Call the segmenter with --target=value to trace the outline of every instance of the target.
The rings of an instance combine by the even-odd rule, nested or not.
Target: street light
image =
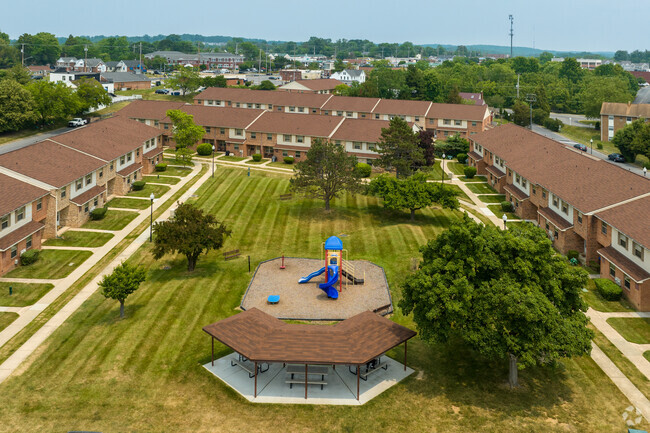
[[[507,215],[504,213],[502,217],[502,218],[504,225],[504,230],[507,229]]]
[[[594,138],[590,139],[591,153],[592,155],[593,153],[593,139]]]
[[[644,166],[643,170],[643,174],[645,178],[646,177],[647,171],[647,167]]]
[[[444,182],[444,164],[446,155],[443,152],[442,156],[441,167],[442,174],[441,175],[441,180],[443,184]]]
[[[152,242],[152,238],[153,222],[153,204],[155,197],[153,193],[151,193],[150,197],[151,203],[150,210],[151,208],[150,219],[150,237],[149,241]]]
[[[213,144],[212,149],[212,178],[214,178],[215,160],[214,162],[215,152],[215,147]]]

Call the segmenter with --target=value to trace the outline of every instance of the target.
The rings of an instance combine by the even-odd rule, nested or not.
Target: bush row
[[[622,291],[621,287],[611,280],[603,278],[598,278],[593,280],[597,290],[600,295],[605,299],[611,301],[618,301],[622,295]]]

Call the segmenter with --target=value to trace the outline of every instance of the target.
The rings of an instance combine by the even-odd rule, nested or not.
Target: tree
[[[180,147],[175,150],[175,161],[182,164],[184,168],[187,164],[190,164],[193,158],[193,151],[186,147]]]
[[[166,221],[156,222],[153,227],[154,239],[153,255],[156,260],[170,253],[178,253],[186,256],[188,263],[188,272],[192,272],[195,268],[200,255],[211,250],[217,250],[223,247],[226,237],[230,236],[232,232],[212,215],[188,203],[179,203],[172,217]]]
[[[551,61],[553,57],[554,57],[552,53],[548,52],[544,51],[546,52],[541,53],[539,57],[539,60],[541,64],[544,64]]]
[[[529,105],[521,100],[517,100],[514,105],[513,110],[513,119],[514,123],[520,126],[526,127],[526,126],[530,125],[530,114]]]
[[[195,117],[180,110],[168,110],[166,113],[168,117],[172,120],[173,126],[173,138],[176,144],[176,148],[186,148],[192,146],[204,136],[205,130],[200,126],[195,124],[193,117]]]
[[[174,75],[166,80],[167,85],[174,89],[180,89],[183,93],[183,95],[194,92],[200,87],[201,79],[199,73],[192,68],[186,67],[181,67]]]
[[[261,84],[257,87],[258,89],[259,90],[275,90],[276,88],[274,84],[269,80],[265,80],[260,83]]]
[[[647,135],[646,130],[650,128],[644,119],[638,119],[633,122],[622,129],[619,129],[611,140],[613,144],[617,146],[620,152],[628,161],[633,162],[636,160],[637,155],[641,154],[646,155],[650,154],[650,141],[644,141],[644,139]]]
[[[15,81],[22,85],[26,85],[31,81],[31,77],[28,69],[24,68],[20,65],[16,65],[9,69],[0,70],[0,81],[7,79]]]
[[[13,131],[20,130],[35,120],[36,116],[33,110],[33,100],[30,92],[14,80],[2,80],[0,83],[0,132]]]
[[[332,72],[340,72],[344,70],[345,68],[345,64],[342,60],[338,59],[334,63]]]
[[[466,139],[461,137],[460,134],[455,134],[447,139],[447,141],[438,141],[436,144],[436,153],[440,155],[444,154],[447,156],[455,157],[460,153],[467,154],[469,151],[469,141]]]
[[[67,86],[62,82],[57,83],[41,80],[30,83],[26,88],[32,95],[34,102],[34,111],[38,119],[43,127],[46,123],[64,120],[79,112],[81,104],[79,99],[72,88]]]
[[[449,91],[449,92],[445,101],[446,103],[453,104],[462,104],[463,101],[460,95],[459,91],[458,86],[454,85]]]
[[[17,41],[17,45],[25,44],[25,50],[24,55],[26,64],[39,65],[54,64],[59,57],[61,52],[58,40],[53,34],[45,32],[41,32],[34,35],[26,34],[21,35]]]
[[[330,211],[330,202],[343,192],[355,193],[361,191],[361,183],[359,175],[355,169],[357,162],[356,157],[348,155],[344,147],[328,141],[324,141],[317,138],[312,143],[311,147],[307,152],[305,160],[297,163],[294,169],[294,176],[290,181],[292,190],[304,193],[325,201],[325,210]]]
[[[97,108],[100,106],[107,106],[112,103],[112,99],[108,93],[101,84],[96,79],[82,78],[76,82],[77,88],[76,94],[80,101],[82,111],[86,111],[92,108]]]
[[[619,61],[624,61],[629,60],[629,54],[627,51],[623,50],[619,50],[615,52],[614,56],[614,60]]]
[[[631,95],[628,91],[627,81],[617,76],[594,76],[585,80],[585,85],[579,96],[582,101],[584,114],[590,118],[600,118],[600,113],[603,102],[627,102],[634,99],[634,95]]]
[[[433,166],[435,162],[435,152],[434,131],[423,129],[418,134],[418,147],[422,150],[424,159],[424,165],[428,167]]]
[[[422,339],[445,343],[456,336],[488,359],[509,361],[509,383],[512,388],[518,386],[518,370],[530,366],[552,363],[560,358],[589,354],[593,332],[587,328],[588,320],[584,313],[587,307],[580,294],[588,279],[586,272],[578,267],[572,267],[564,257],[555,253],[544,231],[529,224],[507,230],[475,223],[466,214],[462,221],[453,223],[450,228],[421,248],[423,258],[417,272],[407,278],[403,288],[403,297],[399,304],[405,314],[413,313]]]
[[[223,75],[217,75],[219,76],[211,77],[207,77],[203,78],[202,83],[203,86],[208,87],[227,87],[227,81]]]
[[[559,72],[559,78],[565,78],[574,83],[578,82],[582,77],[584,73],[580,65],[575,58],[565,58],[561,64]]]
[[[122,263],[114,269],[112,273],[108,275],[104,275],[102,279],[99,283],[102,295],[106,298],[114,299],[120,302],[120,318],[124,318],[124,304],[127,297],[138,289],[141,283],[145,281],[146,277],[146,271],[142,268],[136,266],[132,266],[126,263]]]
[[[405,179],[397,179],[385,174],[373,179],[368,186],[368,193],[383,198],[385,208],[395,210],[408,209],[410,212],[410,217],[413,222],[416,211],[429,206],[435,202],[440,203],[444,207],[452,209],[457,209],[459,205],[455,192],[450,188],[439,183],[435,183],[427,182],[425,173],[418,173]]]
[[[381,138],[377,144],[377,152],[380,154],[379,163],[382,167],[389,168],[395,168],[397,177],[411,175],[416,168],[425,165],[425,160],[423,151],[419,146],[419,139],[407,122],[399,117],[395,116],[391,120],[388,128],[382,128]]]

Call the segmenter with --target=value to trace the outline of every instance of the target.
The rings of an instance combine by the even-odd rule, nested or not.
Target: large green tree
[[[555,253],[544,231],[528,224],[505,231],[473,222],[466,214],[462,221],[454,222],[450,228],[421,248],[423,258],[417,272],[407,278],[403,288],[403,297],[399,304],[405,314],[413,313],[421,336],[425,340],[445,343],[452,338],[459,338],[487,359],[509,361],[509,386],[518,386],[518,370],[530,366],[552,363],[561,358],[590,354],[592,333],[587,327],[588,319],[584,313],[587,307],[580,294],[589,277],[582,268],[570,266],[566,258]]]
[[[386,174],[384,174],[372,180],[368,186],[368,193],[382,198],[385,208],[393,210],[399,210],[406,209],[410,211],[410,217],[413,222],[416,211],[430,206],[434,203],[439,203],[443,208],[456,209],[460,206],[455,193],[450,187],[439,183],[427,182],[426,175],[422,173],[417,173],[405,179],[397,179]]]
[[[20,36],[17,41],[17,47],[22,48],[24,43],[24,52],[25,64],[38,65],[44,65],[48,64],[53,65],[60,56],[61,50],[58,40],[55,35],[45,32],[40,32],[32,36],[26,33]]]
[[[198,125],[194,122],[193,115],[188,114],[180,110],[168,110],[166,114],[172,120],[173,126],[173,138],[176,144],[176,148],[186,148],[192,146],[200,140],[204,136],[205,132],[204,128]]]
[[[294,169],[294,176],[290,181],[292,190],[320,199],[324,201],[326,210],[330,210],[330,202],[343,192],[356,193],[361,191],[361,180],[356,168],[357,161],[356,157],[347,154],[345,148],[332,142],[314,139],[304,161],[298,162]]]
[[[105,275],[99,283],[102,295],[106,298],[114,299],[120,302],[120,318],[124,318],[124,307],[125,301],[129,295],[135,292],[146,278],[146,271],[142,268],[124,263],[122,263],[115,268],[111,274]]]
[[[76,94],[80,101],[82,111],[86,111],[92,108],[97,108],[102,105],[107,106],[112,103],[112,99],[108,93],[101,84],[95,79],[82,78],[76,82],[77,88]]]
[[[180,89],[183,93],[183,95],[194,92],[201,86],[201,78],[198,72],[192,68],[186,67],[181,67],[174,75],[166,80],[166,85],[167,85],[174,89]]]
[[[13,131],[19,130],[27,126],[35,120],[36,116],[34,112],[34,103],[30,92],[14,80],[7,79],[0,81],[0,132]]]
[[[31,94],[34,101],[34,112],[42,126],[49,122],[55,122],[67,119],[72,115],[78,113],[81,107],[80,101],[74,90],[61,82],[55,83],[43,80],[30,83],[27,87]]]
[[[382,128],[381,137],[377,145],[377,152],[380,154],[379,163],[382,167],[389,168],[394,168],[398,177],[411,175],[417,168],[423,166],[426,162],[422,148],[419,145],[419,137],[408,124],[407,122],[399,117],[396,116],[391,120],[388,128]]]
[[[513,110],[513,119],[514,123],[520,126],[530,126],[530,109],[528,104],[520,100],[517,100],[514,105]]]
[[[153,255],[155,259],[159,259],[166,254],[180,253],[186,256],[188,263],[188,271],[192,272],[195,268],[200,255],[211,250],[217,250],[223,247],[226,238],[230,236],[231,232],[224,223],[217,220],[214,215],[206,213],[197,207],[187,203],[179,203],[172,217],[166,221],[156,222],[153,227],[154,241]]]
[[[638,119],[622,129],[619,129],[611,140],[613,144],[617,146],[620,152],[628,162],[634,162],[638,154],[649,156],[650,159],[650,124],[646,123],[645,119]]]
[[[627,80],[617,76],[591,76],[585,83],[582,91],[579,96],[582,101],[584,114],[590,118],[599,118],[601,109],[603,102],[625,102],[632,101],[635,97],[627,89]]]

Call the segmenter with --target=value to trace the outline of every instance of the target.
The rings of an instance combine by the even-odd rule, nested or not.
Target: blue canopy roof
[[[342,240],[335,236],[332,236],[326,240],[324,248],[327,250],[341,250],[343,249]]]

